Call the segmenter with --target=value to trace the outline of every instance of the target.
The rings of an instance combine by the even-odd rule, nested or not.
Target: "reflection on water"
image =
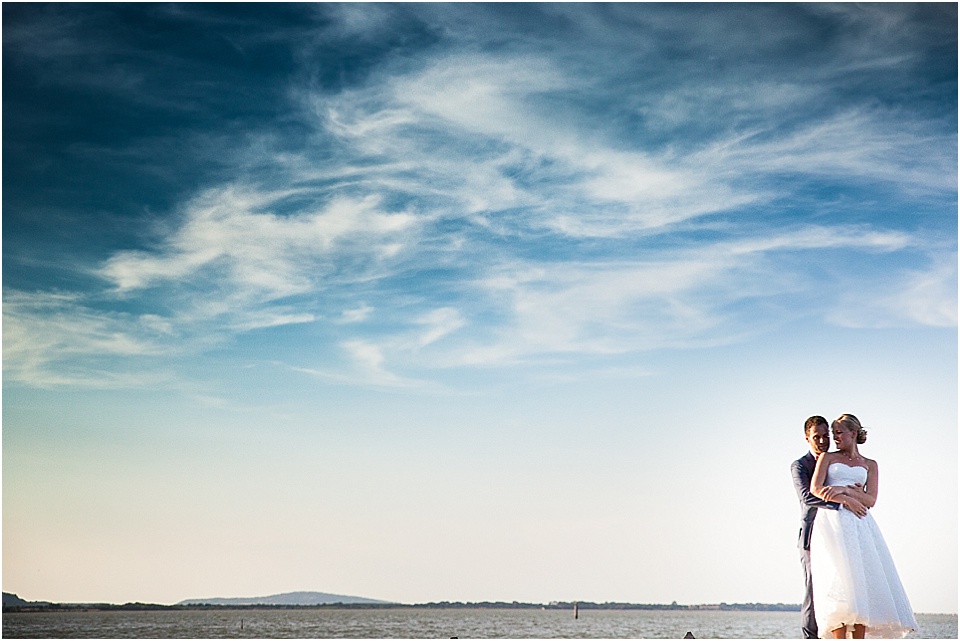
[[[576,620],[570,612],[551,610],[427,609],[414,608],[370,609],[320,608],[288,610],[201,610],[122,612],[52,612],[8,613],[3,615],[3,636],[9,638],[433,638],[682,638],[688,630],[698,638],[798,638],[799,612],[681,611],[621,611],[581,610]],[[957,615],[920,615],[921,631],[909,638],[958,638]]]

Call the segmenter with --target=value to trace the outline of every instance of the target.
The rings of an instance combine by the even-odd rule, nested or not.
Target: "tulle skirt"
[[[867,627],[867,637],[892,638],[902,637],[919,628],[890,553],[871,513],[861,519],[847,509],[835,510],[818,510],[811,547],[811,559],[816,617],[821,637],[830,637],[832,630],[844,625],[862,624]]]

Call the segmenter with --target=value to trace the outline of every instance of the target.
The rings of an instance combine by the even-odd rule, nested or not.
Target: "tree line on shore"
[[[245,610],[268,609],[395,609],[412,608],[435,609],[496,609],[585,610],[726,610],[749,611],[799,611],[799,604],[732,603],[686,605],[675,602],[668,604],[652,604],[613,602],[600,603],[585,601],[555,601],[545,604],[512,601],[456,602],[447,601],[411,604],[391,603],[332,603],[305,605],[259,604],[188,604],[167,605],[135,602],[122,604],[96,603],[58,603],[25,601],[13,595],[4,593],[3,612],[109,610],[132,611],[161,610]]]

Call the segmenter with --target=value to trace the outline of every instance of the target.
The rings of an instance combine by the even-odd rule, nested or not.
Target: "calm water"
[[[490,610],[395,609],[371,610],[329,609],[117,612],[85,612],[11,613],[3,615],[3,636],[9,638],[423,638],[681,638],[689,630],[698,638],[797,638],[799,614],[794,612],[668,611],[609,611],[581,610],[579,619],[574,619],[571,612],[551,610]],[[957,615],[917,615],[922,630],[909,638],[958,638]]]

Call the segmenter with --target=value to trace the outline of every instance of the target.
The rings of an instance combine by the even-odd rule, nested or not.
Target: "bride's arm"
[[[824,453],[818,457],[816,466],[811,481],[811,492],[815,495],[825,500],[828,493],[827,488],[831,486],[825,486],[827,469],[829,466],[830,453]]]
[[[868,476],[866,484],[861,488],[851,488],[855,490],[854,497],[870,509],[875,505],[878,496],[879,474],[879,468],[877,462],[867,458],[868,472]]]

